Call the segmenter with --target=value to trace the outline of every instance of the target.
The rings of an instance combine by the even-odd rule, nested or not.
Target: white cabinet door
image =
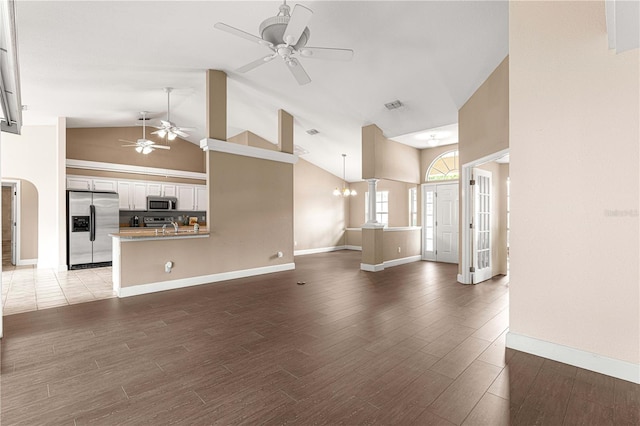
[[[122,210],[131,210],[131,199],[133,190],[132,189],[132,182],[124,181],[117,181],[117,190],[119,197],[119,208]]]
[[[162,187],[164,186],[158,183],[148,183],[147,186],[147,195],[150,196],[162,196]]]
[[[195,202],[196,200],[195,210],[203,211],[207,210],[208,204],[207,206],[208,194],[207,187],[199,185],[195,187],[196,198]]]
[[[178,202],[177,209],[180,210],[187,210],[187,211],[195,209],[195,192],[193,186],[185,186],[179,185],[176,187],[177,191],[177,198]]]
[[[162,193],[164,197],[176,197],[176,185],[170,184],[163,184],[162,187]]]
[[[67,177],[67,189],[76,190],[91,190],[91,178],[75,177]]]
[[[132,200],[131,203],[133,210],[146,210],[147,206],[147,199],[146,201],[147,193],[147,184],[143,182],[133,182]]]
[[[92,188],[95,191],[112,191],[117,192],[117,184],[115,180],[101,179],[93,179]]]

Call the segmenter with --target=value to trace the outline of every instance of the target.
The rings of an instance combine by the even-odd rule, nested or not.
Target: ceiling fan
[[[135,147],[135,149],[138,153],[147,154],[151,152],[155,149],[164,149],[168,150],[171,148],[167,145],[159,145],[154,142],[150,140],[146,139],[146,121],[149,119],[146,117],[147,111],[143,111],[140,113],[143,127],[143,137],[135,142],[122,139],[118,141],[127,143],[127,145],[121,145],[124,147]]]
[[[307,27],[313,13],[310,9],[299,4],[295,5],[292,14],[290,8],[285,2],[280,6],[278,15],[268,18],[262,22],[259,28],[260,38],[239,29],[219,22],[214,25],[215,28],[264,46],[271,50],[270,54],[254,61],[238,69],[239,73],[245,73],[277,57],[282,59],[299,84],[303,85],[312,81],[298,60],[298,57],[348,61],[353,57],[353,50],[349,49],[314,47],[306,47],[311,33]]]
[[[168,87],[164,88],[164,90],[167,94],[167,120],[161,120],[161,126],[152,126],[160,130],[158,130],[151,133],[155,134],[163,138],[166,136],[169,141],[173,141],[178,136],[185,138],[190,135],[184,131],[189,130],[194,130],[194,128],[180,127],[175,125],[170,119],[170,94],[174,88]]]

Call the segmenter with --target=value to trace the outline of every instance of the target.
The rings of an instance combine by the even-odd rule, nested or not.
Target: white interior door
[[[492,176],[491,172],[479,169],[473,169],[473,173],[472,180],[475,182],[473,186],[473,230],[472,253],[473,262],[472,265],[472,283],[478,283],[486,280],[492,278],[491,227],[491,192]]]
[[[436,261],[451,263],[458,263],[458,236],[459,228],[458,183],[450,184],[437,185],[436,194],[436,251]]]

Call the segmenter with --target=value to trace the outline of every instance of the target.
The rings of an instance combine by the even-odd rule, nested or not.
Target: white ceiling
[[[205,69],[221,69],[228,73],[228,137],[247,129],[273,142],[277,141],[277,110],[283,108],[295,116],[295,144],[310,151],[304,158],[338,176],[342,176],[342,153],[347,153],[347,181],[361,180],[361,126],[376,123],[391,138],[457,123],[457,111],[508,53],[508,1],[301,1],[314,12],[309,27],[311,34],[308,46],[352,48],[355,53],[351,62],[333,62],[307,58],[300,59],[313,82],[300,87],[279,59],[242,75],[233,70],[269,53],[266,48],[212,28],[219,21],[257,35],[260,22],[278,13],[279,1],[21,1],[17,3],[17,24],[22,94],[24,125],[52,124],[57,116],[66,116],[68,127],[105,127],[134,125],[139,111],[146,110],[164,118],[166,111],[165,87],[173,87],[171,117],[179,126],[196,127],[189,140],[194,143],[205,137]],[[405,106],[389,112],[383,104],[399,99]],[[313,127],[321,133],[311,137],[304,132]]]

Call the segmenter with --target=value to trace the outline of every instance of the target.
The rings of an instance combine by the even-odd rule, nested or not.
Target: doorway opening
[[[461,248],[460,271],[457,281],[463,284],[476,284],[498,275],[508,275],[509,189],[508,148],[463,165],[461,169]]]

